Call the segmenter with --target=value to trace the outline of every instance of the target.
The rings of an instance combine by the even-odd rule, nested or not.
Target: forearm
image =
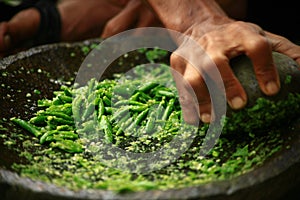
[[[167,28],[181,32],[185,31],[195,23],[204,23],[209,20],[220,19],[228,18],[225,12],[221,8],[217,2],[213,0],[173,0],[169,1],[165,0],[146,0],[147,2],[152,8],[158,16],[166,28]],[[203,28],[209,28],[209,25],[207,25]]]

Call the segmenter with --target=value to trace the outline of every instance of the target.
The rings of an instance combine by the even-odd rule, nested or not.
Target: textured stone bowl
[[[250,172],[230,180],[214,182],[203,185],[178,189],[171,189],[163,191],[158,190],[121,194],[115,194],[114,192],[103,190],[87,190],[73,191],[65,188],[35,180],[30,179],[19,176],[11,167],[14,162],[18,162],[21,159],[18,154],[12,149],[7,148],[0,138],[0,199],[4,200],[19,199],[63,200],[70,199],[85,199],[89,200],[96,199],[208,199],[275,199],[291,197],[290,191],[296,191],[300,184],[300,119],[294,121],[292,130],[287,131],[287,136],[294,138],[289,142],[290,149],[283,149],[270,159],[262,166]],[[59,88],[58,80],[67,80],[74,77],[85,56],[83,48],[92,44],[98,44],[99,40],[91,40],[82,42],[70,44],[66,43],[54,44],[36,47],[1,60],[0,61],[0,74],[4,74],[7,72],[21,71],[23,72],[30,69],[39,69],[50,73],[10,73],[10,76],[2,76],[0,80],[0,84],[6,87],[0,87],[1,119],[5,118],[8,119],[14,116],[19,116],[28,119],[35,110],[29,106],[25,95],[35,89],[41,90],[41,94],[33,97],[34,101],[42,97],[46,97],[50,98],[53,91]],[[144,58],[139,58],[130,55],[127,57],[123,57],[116,61],[115,66],[119,63],[144,63]],[[295,66],[291,60],[276,54],[275,57],[279,56],[277,65]],[[253,95],[261,95],[258,90],[253,89],[254,79],[253,75],[249,80],[247,92],[251,92],[255,91]],[[249,67],[249,62],[244,58],[238,58],[233,65],[243,65],[239,62],[245,63]],[[123,70],[121,66],[113,69],[108,69],[106,73],[108,75],[114,72]],[[11,134],[9,125],[7,130],[1,129],[1,134]],[[284,69],[283,71],[290,73],[294,76],[294,72]],[[239,72],[244,73],[244,69]],[[20,90],[23,92],[14,92]]]

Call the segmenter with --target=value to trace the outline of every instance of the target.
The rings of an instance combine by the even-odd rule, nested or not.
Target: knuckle
[[[179,101],[183,108],[185,108],[189,107],[195,103],[193,98],[190,97],[190,95],[180,94],[179,97]]]
[[[198,103],[200,115],[202,113],[210,113],[211,109],[211,102],[209,98],[208,100],[206,99],[204,100],[199,100]]]
[[[241,21],[234,21],[236,22],[232,23],[229,25],[231,29],[235,31],[239,31],[244,32],[246,30],[250,30],[248,29],[255,31],[255,32],[258,31],[263,30],[257,25],[249,22]]]
[[[196,125],[200,124],[199,123],[199,118],[197,114],[194,113],[190,114],[192,113],[183,112],[183,116],[184,120],[187,124]]]
[[[170,62],[171,68],[180,73],[183,74],[186,67],[186,64],[183,58],[175,52],[173,52],[170,57]]]
[[[227,98],[231,99],[232,98],[238,96],[242,96],[240,95],[244,96],[243,89],[239,82],[238,81],[238,80],[231,79],[229,80],[224,81],[224,82],[226,93]]]
[[[206,62],[203,62],[201,66],[201,71],[202,71],[206,74],[214,74],[214,72],[218,71],[222,71],[222,66],[223,66],[229,62],[227,58],[223,55],[217,54],[211,54],[209,58],[211,59],[206,59]]]
[[[268,77],[275,77],[277,76],[277,72],[275,67],[271,62],[270,64],[262,66],[258,66],[255,68],[257,68],[255,72],[256,74],[256,76],[267,78]]]
[[[184,76],[185,82],[186,80],[186,86],[185,86],[188,90],[190,86],[192,88],[195,90],[200,87],[204,87],[205,85],[204,79],[200,75],[200,74],[195,73],[194,75]]]
[[[233,91],[234,91],[237,86],[237,80],[233,79],[223,79],[224,81],[224,85],[226,89],[226,90]]]
[[[182,59],[176,51],[171,54],[170,59],[171,63],[174,63],[181,62]]]
[[[219,66],[223,64],[221,63],[227,62],[227,58],[226,60],[225,56],[214,54],[213,53],[210,57],[211,61],[206,63],[205,67],[206,66],[210,68],[215,66]]]
[[[247,41],[247,48],[249,51],[250,52],[254,52],[262,50],[269,50],[270,46],[269,45],[267,38],[263,36],[257,36],[259,37],[251,38],[253,39]]]
[[[111,20],[107,22],[105,27],[105,31],[110,33],[114,33],[116,30],[116,25],[115,27],[114,21]]]
[[[250,24],[256,26],[253,24],[242,21],[236,21],[233,23],[231,23],[231,28],[235,30],[238,29],[243,29],[245,27],[249,27]]]

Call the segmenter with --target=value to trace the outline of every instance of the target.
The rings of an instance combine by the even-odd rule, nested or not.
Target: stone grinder
[[[19,153],[5,146],[0,137],[0,199],[53,199],[57,200],[74,199],[191,199],[277,199],[289,196],[291,191],[296,191],[300,184],[300,119],[298,115],[293,121],[291,125],[292,128],[286,131],[286,137],[294,138],[288,142],[290,149],[284,149],[279,152],[270,159],[262,166],[252,171],[233,179],[196,186],[177,189],[158,190],[121,194],[116,194],[110,191],[102,190],[84,190],[74,191],[51,184],[45,183],[41,181],[28,179],[20,176],[11,167],[13,163],[21,160]],[[7,58],[0,61],[0,69],[2,76],[0,81],[1,87],[1,119],[7,119],[17,115],[26,118],[36,110],[28,105],[26,94],[35,88],[41,91],[41,94],[34,97],[33,100],[37,100],[43,96],[51,97],[52,92],[59,88],[59,80],[72,78],[78,69],[83,60],[85,55],[81,48],[100,41],[91,40],[72,44],[64,43],[40,46]],[[288,92],[300,93],[300,74],[299,67],[295,62],[283,55],[274,52],[275,63],[278,68],[282,83],[282,88],[279,94],[269,98],[276,101],[285,98]],[[253,72],[250,61],[244,57],[240,57],[232,60],[233,68],[237,76],[241,81],[249,97],[249,106],[254,105],[255,101],[258,97],[265,97],[258,88]],[[33,73],[30,75],[22,73],[9,73],[11,76],[5,76],[6,72],[13,72],[23,69],[28,70],[32,68],[39,69],[49,72],[49,74],[39,73]],[[8,122],[4,122],[1,130],[1,134],[12,134],[12,129]],[[123,62],[132,62],[134,63],[143,62],[143,60],[137,60],[133,57],[123,58]],[[115,72],[121,72],[126,69],[121,67],[117,69],[109,69],[106,73],[107,76]]]

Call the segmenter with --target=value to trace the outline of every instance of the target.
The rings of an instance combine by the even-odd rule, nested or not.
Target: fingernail
[[[3,41],[6,48],[10,46],[11,42],[11,38],[10,35],[5,35]]]
[[[245,103],[245,101],[240,97],[233,97],[235,98],[231,99],[229,103],[231,108],[236,109],[240,109],[240,108],[244,107]]]
[[[201,114],[201,121],[205,123],[209,123],[211,120],[211,115],[207,113],[203,113],[205,114]]]
[[[270,83],[269,81],[266,85],[266,90],[267,94],[272,95],[277,93],[279,89],[278,84],[277,86],[276,82],[272,81]]]

